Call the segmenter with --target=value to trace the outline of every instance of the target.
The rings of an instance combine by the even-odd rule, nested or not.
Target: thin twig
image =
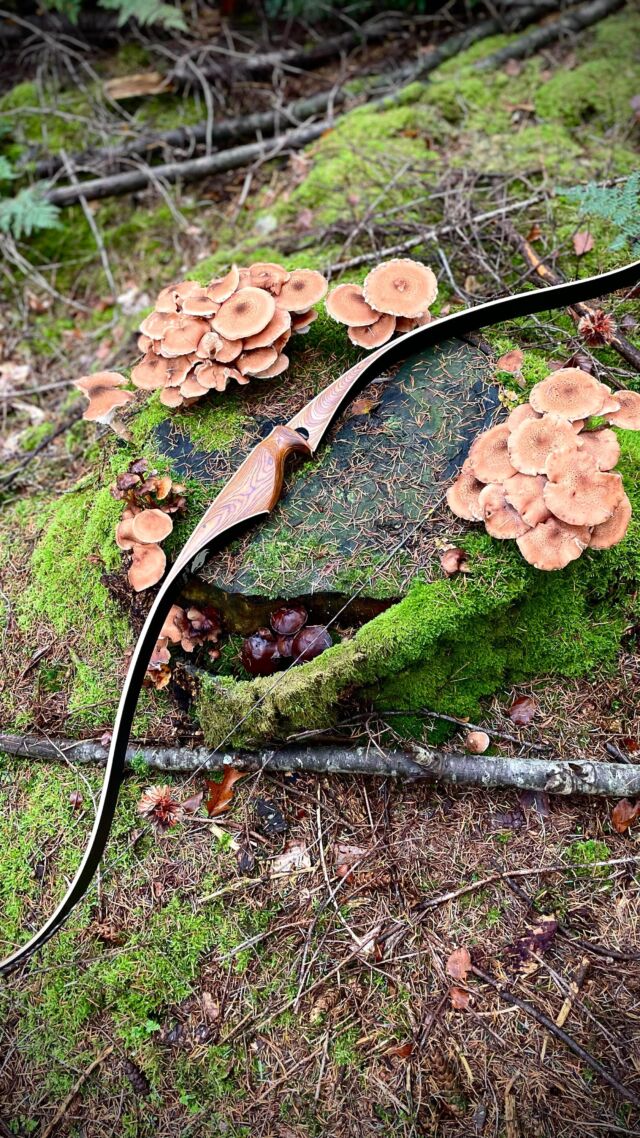
[[[40,1138],[50,1138],[64,1118],[69,1108],[84,1085],[92,1074],[113,1052],[114,1047],[111,1043],[96,1057],[82,1073],[76,1081],[71,1090],[56,1112],[53,1118],[41,1133]]]

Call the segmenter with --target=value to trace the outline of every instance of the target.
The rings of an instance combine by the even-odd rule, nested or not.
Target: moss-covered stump
[[[236,744],[249,746],[306,729],[322,729],[337,721],[348,699],[351,711],[355,701],[384,710],[406,710],[405,730],[412,731],[411,712],[426,707],[469,717],[478,712],[480,699],[496,691],[501,685],[532,677],[589,675],[614,665],[630,616],[637,617],[640,580],[640,443],[636,434],[621,431],[622,458],[619,466],[635,512],[625,540],[609,551],[590,551],[559,573],[542,573],[525,564],[513,542],[498,542],[474,532],[459,540],[467,551],[472,570],[468,576],[428,581],[418,574],[407,596],[315,660],[284,674],[276,685],[271,678],[237,682],[230,678],[205,680],[200,694],[199,714],[207,743],[214,746],[230,735]]]
[[[483,429],[499,404],[490,363],[478,348],[456,340],[410,358],[395,373],[384,375],[353,403],[313,465],[306,463],[293,475],[287,493],[268,522],[254,530],[228,554],[214,558],[188,590],[192,599],[205,599],[221,608],[228,629],[248,634],[267,621],[276,601],[299,599],[309,608],[313,619],[324,620],[336,614],[359,589],[343,617],[346,622],[360,624],[402,596],[418,570],[428,571],[438,533],[451,522],[442,512],[443,488],[461,465],[476,434]],[[393,557],[394,549],[405,541],[403,550]],[[269,420],[260,429],[271,429]]]

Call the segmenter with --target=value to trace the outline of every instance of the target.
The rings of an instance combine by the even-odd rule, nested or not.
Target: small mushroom
[[[595,467],[591,456],[577,452],[558,451],[551,454],[547,462],[547,474],[548,480],[543,492],[545,502],[555,517],[572,526],[591,526],[598,525],[610,518],[624,495],[622,480],[619,474],[602,472]]]
[[[120,549],[130,551],[135,543],[135,539],[132,530],[132,523],[138,511],[131,508],[126,508],[123,513],[121,520],[116,527],[115,534],[116,544]]]
[[[506,498],[504,485],[498,483],[485,486],[479,496],[479,504],[483,512],[483,518],[487,532],[493,537],[501,540],[518,538],[530,528],[513,506],[509,504]]]
[[[226,275],[209,283],[207,290],[209,297],[217,303],[221,304],[230,298],[238,288],[240,283],[240,274],[237,266],[234,264]]]
[[[567,419],[555,414],[545,414],[540,418],[527,418],[511,430],[508,440],[508,452],[510,460],[517,471],[524,474],[532,475],[544,473],[548,456],[554,451],[560,449],[577,449],[578,443],[576,433]]]
[[[514,408],[507,419],[506,422],[511,432],[517,427],[523,422],[532,419],[539,419],[541,416],[533,408],[530,403],[526,402]]]
[[[178,315],[178,312],[171,314],[156,310],[144,319],[140,325],[140,332],[147,337],[153,342],[160,341],[175,321]]]
[[[578,441],[580,453],[589,455],[594,465],[598,466],[601,471],[611,471],[616,465],[620,456],[620,445],[614,431],[608,428],[604,428],[581,433]]]
[[[253,263],[249,268],[249,284],[267,290],[277,297],[280,293],[283,285],[290,279],[290,274],[281,264],[269,262]]]
[[[279,652],[276,639],[269,629],[262,629],[244,640],[241,649],[241,661],[246,671],[255,676],[268,676],[280,669],[282,658]]]
[[[373,324],[380,318],[380,313],[374,310],[365,300],[362,288],[358,285],[352,284],[339,284],[329,294],[326,301],[326,310],[332,318],[347,325],[351,328],[368,326]]]
[[[270,617],[270,621],[271,627],[276,634],[287,637],[294,636],[301,630],[308,620],[308,614],[306,609],[301,605],[291,605],[293,606],[283,607],[273,612]]]
[[[459,573],[466,573],[470,572],[470,566],[468,561],[466,552],[459,547],[450,547],[443,550],[439,556],[440,563],[445,576],[450,577],[457,575]]]
[[[134,544],[132,551],[132,563],[128,571],[128,580],[136,592],[142,591],[156,584],[163,576],[166,566],[166,556],[160,546],[156,544]]]
[[[198,384],[202,387],[208,389],[212,389],[222,392],[226,390],[231,376],[231,370],[221,364],[211,363],[203,363],[196,366],[195,373]]]
[[[383,314],[373,324],[362,327],[349,327],[348,336],[352,343],[370,350],[382,345],[390,339],[395,330],[397,320],[394,316]]]
[[[195,291],[184,299],[182,305],[182,312],[188,315],[202,317],[212,317],[217,311],[219,307],[219,303],[212,299],[205,288],[202,288],[197,291]]]
[[[540,523],[517,539],[518,548],[526,561],[537,569],[549,571],[560,570],[579,557],[589,543],[590,531],[588,526],[578,526],[570,525],[551,516],[547,521]]]
[[[611,424],[625,429],[640,430],[640,393],[632,391],[616,391],[615,398],[619,405],[619,410],[607,414],[607,421]]]
[[[477,437],[470,449],[467,461],[472,471],[479,480],[485,483],[502,482],[517,472],[510,460],[508,450],[508,442],[510,434],[509,426],[505,423],[496,425]]]
[[[596,549],[607,549],[619,543],[624,537],[627,531],[632,514],[631,503],[625,493],[608,520],[596,526],[592,529],[589,546]]]
[[[242,351],[243,345],[242,339],[237,339],[231,340],[224,337],[220,337],[221,341],[215,352],[215,358],[217,362],[225,364],[235,361]]]
[[[240,289],[221,305],[212,322],[213,328],[222,336],[229,340],[243,339],[261,332],[269,323],[274,316],[276,304],[274,297],[266,291],[249,285]]]
[[[173,530],[173,521],[163,510],[153,508],[142,511],[136,515],[131,524],[131,532],[136,543],[145,544],[158,543],[165,539]]]
[[[162,404],[170,408],[176,408],[182,406],[184,399],[178,388],[169,387],[165,387],[160,393],[159,399]]]
[[[261,372],[257,373],[256,378],[272,378],[281,374],[289,367],[289,358],[286,354],[280,353],[273,364],[267,369]]]
[[[548,519],[551,514],[544,500],[543,491],[547,481],[545,476],[518,473],[505,481],[503,485],[507,502],[514,507],[528,526],[534,526]]]
[[[479,496],[485,484],[477,479],[471,468],[467,459],[463,464],[457,479],[448,490],[446,495],[448,506],[455,515],[469,521],[483,521],[483,512],[479,504]]]
[[[319,314],[317,309],[312,308],[300,313],[290,313],[291,323],[291,333],[304,334],[308,331],[311,324],[317,319]]]
[[[473,730],[466,733],[464,737],[464,743],[466,751],[473,754],[481,754],[485,752],[490,745],[490,737],[486,732],[479,730]]]
[[[208,330],[208,322],[198,317],[181,314],[174,319],[162,338],[160,354],[166,358],[171,358],[195,353],[203,336]]]
[[[74,386],[83,392],[89,402],[83,414],[83,419],[109,424],[113,418],[117,408],[125,405],[134,398],[133,393],[122,390],[120,385],[127,383],[126,378],[118,373],[107,371],[102,371],[88,376],[84,376],[74,382]]]
[[[170,375],[170,364],[168,360],[149,350],[141,361],[133,367],[131,374],[131,381],[140,389],[149,391],[162,388],[167,382]]]
[[[274,348],[270,347],[265,347],[242,353],[238,358],[237,363],[237,367],[241,374],[254,376],[269,369],[276,361],[278,354]]]
[[[552,412],[570,420],[584,418],[599,413],[604,403],[604,395],[599,382],[595,377],[579,368],[569,367],[558,369],[531,389],[530,402],[534,409],[541,413]]]
[[[603,393],[604,398],[604,402],[598,414],[602,416],[607,415],[620,409],[620,401],[618,397],[618,392],[614,392],[608,385],[601,383],[600,387]]]
[[[363,288],[365,299],[370,306],[380,312],[387,313],[397,316],[413,318],[425,312],[433,302],[437,294],[437,280],[432,270],[427,266],[410,259],[394,259],[376,266],[365,278]]]
[[[307,269],[298,269],[291,272],[288,282],[284,283],[278,296],[278,306],[295,313],[302,313],[324,298],[327,292],[328,283],[325,277],[318,271]]]
[[[161,629],[160,637],[165,638],[175,644],[180,643],[188,628],[188,624],[184,609],[177,605],[173,605],[170,610]]]
[[[249,351],[273,346],[275,340],[291,329],[292,325],[292,317],[290,312],[283,308],[277,307],[271,320],[262,331],[245,339],[243,345],[243,351]]]
[[[208,388],[200,384],[194,374],[190,375],[184,380],[180,386],[180,391],[184,398],[189,400],[194,399],[196,400],[207,394]]]
[[[320,625],[307,625],[294,638],[291,647],[294,663],[305,663],[315,658],[332,646],[332,640],[326,628]]]

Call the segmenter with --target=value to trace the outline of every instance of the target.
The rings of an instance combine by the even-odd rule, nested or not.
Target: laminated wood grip
[[[258,444],[218,495],[187,542],[179,557],[180,566],[187,564],[196,554],[220,534],[234,528],[247,520],[271,511],[280,497],[287,457],[295,453],[312,455],[312,449],[302,434],[288,426],[280,425]]]

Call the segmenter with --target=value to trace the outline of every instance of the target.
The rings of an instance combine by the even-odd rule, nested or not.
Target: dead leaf
[[[181,803],[181,808],[184,814],[196,814],[201,806],[204,797],[203,792],[199,792]]]
[[[306,845],[300,841],[288,843],[282,853],[276,856],[270,863],[270,876],[285,876],[297,872],[311,869],[311,859]]]
[[[465,981],[472,963],[469,951],[464,947],[460,947],[452,952],[449,957],[446,964],[446,970],[449,975],[455,979]]]
[[[123,100],[137,97],[158,95],[173,89],[172,85],[167,78],[157,71],[137,73],[108,80],[104,85],[104,90],[108,97],[114,100]]]
[[[399,1045],[395,1045],[387,1049],[384,1054],[388,1056],[395,1056],[402,1059],[406,1059],[414,1052],[414,1041],[407,1041],[406,1043]]]
[[[520,726],[528,726],[534,718],[537,710],[537,706],[534,700],[529,696],[519,696],[514,702],[509,709],[508,716],[515,725]]]
[[[333,853],[334,859],[339,867],[343,866],[351,867],[359,862],[365,857],[368,852],[366,848],[339,842],[335,842],[333,849]]]
[[[457,1010],[465,1010],[468,1008],[470,1001],[470,994],[468,991],[457,986],[452,986],[449,993],[452,1007]]]
[[[220,1012],[220,1005],[209,991],[203,990],[201,997],[201,1001],[202,1009],[205,1021],[210,1023],[219,1018]]]
[[[577,256],[581,256],[591,251],[594,246],[594,239],[592,234],[587,230],[576,232],[573,237],[573,244],[574,250]]]
[[[506,353],[498,359],[496,366],[498,370],[505,371],[511,374],[515,374],[521,371],[522,366],[524,359],[524,353],[519,349],[515,349]]]
[[[611,819],[614,829],[621,834],[626,832],[629,828],[640,816],[640,799],[634,803],[627,799],[621,799],[612,810]]]
[[[515,966],[515,970],[521,975],[530,975],[537,971],[539,964],[532,955],[542,956],[554,939],[558,928],[558,923],[553,915],[542,915],[533,929],[506,949]]]
[[[353,417],[371,414],[380,404],[381,400],[363,396],[353,401],[349,410],[348,417]]]
[[[475,294],[479,293],[480,289],[479,283],[477,277],[473,275],[469,275],[465,277],[463,287],[466,293],[471,294]]]
[[[533,242],[540,239],[542,236],[542,230],[538,223],[534,223],[526,236],[526,240],[529,242]]]
[[[216,816],[228,810],[233,800],[233,785],[244,776],[244,772],[228,767],[224,771],[223,779],[219,782],[207,779],[208,796],[206,806],[208,816]]]
[[[565,367],[575,367],[588,373],[589,374],[595,374],[595,365],[592,359],[584,353],[577,351],[564,363],[560,366]]]

